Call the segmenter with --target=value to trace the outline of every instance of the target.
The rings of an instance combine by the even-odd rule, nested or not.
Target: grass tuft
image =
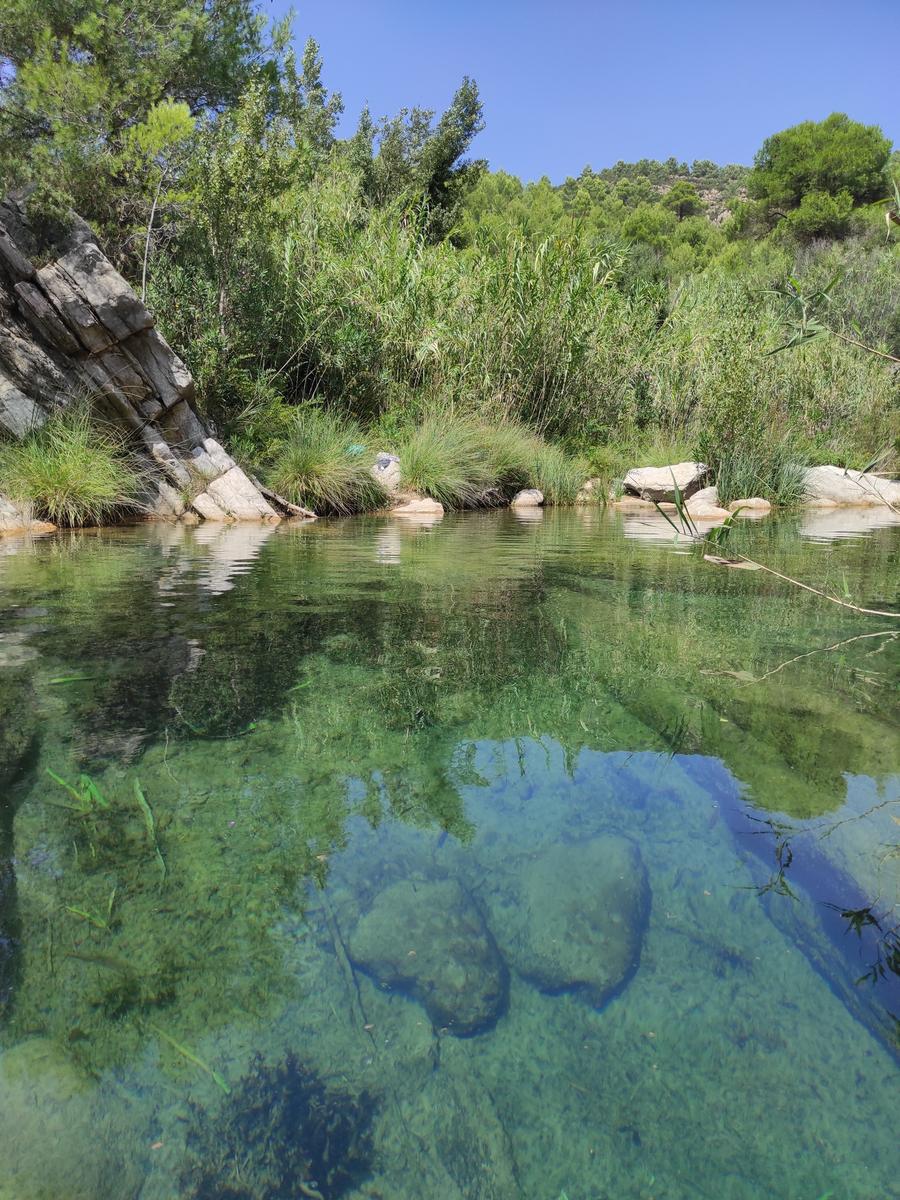
[[[131,460],[121,438],[114,431],[93,422],[88,401],[74,401],[64,410],[50,417],[44,425],[21,441],[0,447],[0,490],[16,501],[30,504],[36,515],[62,526],[98,525],[127,510],[136,511],[141,487],[141,473]]]
[[[425,420],[408,434],[399,447],[401,479],[404,487],[426,494],[449,508],[471,507],[479,503],[487,492],[495,486],[496,478],[487,454],[484,435],[479,428],[467,422],[452,419],[442,420],[432,417]]]
[[[297,409],[291,420],[287,434],[275,449],[272,466],[267,473],[271,485],[291,502],[309,507],[320,513],[343,515],[378,508],[386,502],[386,493],[370,473],[371,457],[367,450],[365,438],[359,425],[337,415],[314,408]]]
[[[537,487],[543,494],[547,503],[555,505],[572,504],[589,476],[589,468],[587,462],[582,458],[568,454],[559,446],[538,441],[535,446],[531,486]]]
[[[711,455],[708,460],[713,468],[720,504],[726,505],[735,500],[759,496],[778,506],[789,506],[802,502],[805,493],[803,464],[797,461],[789,445],[783,444],[767,445],[762,439],[756,447],[739,446]]]

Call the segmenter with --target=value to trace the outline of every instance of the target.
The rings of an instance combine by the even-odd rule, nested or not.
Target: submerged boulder
[[[98,1136],[97,1115],[91,1110],[96,1084],[76,1066],[63,1049],[49,1039],[38,1037],[25,1040],[0,1055],[0,1091],[3,1118],[0,1122],[0,1200],[94,1200],[105,1195],[128,1200],[136,1196],[144,1179],[124,1139],[104,1129],[104,1136]]]
[[[647,500],[659,502],[663,501],[674,502],[676,498],[675,484],[681,493],[683,499],[687,500],[707,484],[711,473],[708,465],[698,462],[684,462],[661,467],[642,467],[630,469],[623,478],[625,493]]]
[[[501,1014],[507,1001],[508,973],[493,938],[471,896],[454,880],[430,882],[401,881],[379,892],[370,911],[361,918],[349,941],[350,958],[384,987],[407,991],[422,1003],[435,1025],[461,1037],[490,1028]]]
[[[646,872],[637,846],[625,837],[607,833],[580,844],[563,843],[546,848],[525,863],[508,890],[497,892],[493,927],[503,953],[516,971],[543,991],[550,993],[575,992],[595,1006],[600,1006],[625,986],[637,967],[651,899]]]

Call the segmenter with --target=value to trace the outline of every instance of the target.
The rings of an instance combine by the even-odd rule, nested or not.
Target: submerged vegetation
[[[370,1129],[375,1105],[367,1092],[357,1096],[325,1084],[320,1075],[289,1052],[283,1061],[272,1066],[256,1056],[234,1093],[226,1087],[229,1098],[212,1124],[206,1109],[192,1105],[188,1143],[191,1162],[182,1175],[182,1194],[191,1200],[221,1200],[224,1196],[244,1200],[280,1200],[288,1196],[302,1196],[317,1200],[337,1200],[371,1172],[373,1149]],[[211,1068],[169,1038],[165,1038],[206,1072]]]
[[[624,447],[673,446],[716,464],[724,497],[750,491],[784,503],[796,498],[797,468],[823,462],[859,467],[880,455],[884,470],[898,465],[898,377],[887,360],[900,353],[900,258],[893,229],[896,161],[882,132],[836,113],[768,137],[752,166],[643,161],[584,171],[556,186],[546,179],[527,184],[468,156],[484,121],[477,86],[466,78],[442,116],[414,108],[378,123],[364,110],[353,137],[336,136],[342,98],[326,88],[315,43],[296,58],[287,25],[268,27],[252,0],[131,5],[111,41],[99,0],[92,0],[75,26],[32,0],[17,0],[0,19],[0,187],[29,187],[32,218],[50,227],[70,205],[94,224],[108,253],[148,298],[199,382],[200,403],[238,456],[292,499],[329,513],[354,512],[380,504],[360,447],[400,452],[411,486],[429,488],[451,505],[468,505],[526,479],[553,500],[568,501],[583,481],[558,449],[609,465]],[[4,455],[2,482],[66,523],[104,519],[130,496],[124,481],[104,471],[86,495],[70,495],[61,458],[25,465]],[[778,355],[790,332],[781,294],[788,280],[800,290],[827,289],[830,305],[819,336]],[[528,435],[546,438],[551,447],[525,447]]]

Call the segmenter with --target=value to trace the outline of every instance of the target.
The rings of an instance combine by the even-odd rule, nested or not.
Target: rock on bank
[[[39,234],[30,222],[22,195],[0,202],[0,432],[19,439],[44,423],[52,412],[79,396],[89,396],[98,415],[126,432],[145,460],[149,482],[145,503],[150,512],[165,519],[181,516],[190,510],[205,520],[276,521],[291,509],[250,479],[214,439],[194,408],[194,383],[186,367],[156,328],[153,315],[98,247],[94,233],[74,215],[67,230],[51,242]]]

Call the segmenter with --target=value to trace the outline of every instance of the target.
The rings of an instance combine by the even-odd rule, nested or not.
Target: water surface
[[[461,515],[432,525],[374,518],[273,529],[158,526],[60,535],[0,550],[0,1200],[346,1197],[398,1200],[740,1200],[898,1197],[900,786],[897,621],[852,613],[761,573],[716,568],[657,520],[589,511]],[[737,545],[780,571],[876,609],[897,610],[900,530],[879,514],[844,512],[743,524]]]

